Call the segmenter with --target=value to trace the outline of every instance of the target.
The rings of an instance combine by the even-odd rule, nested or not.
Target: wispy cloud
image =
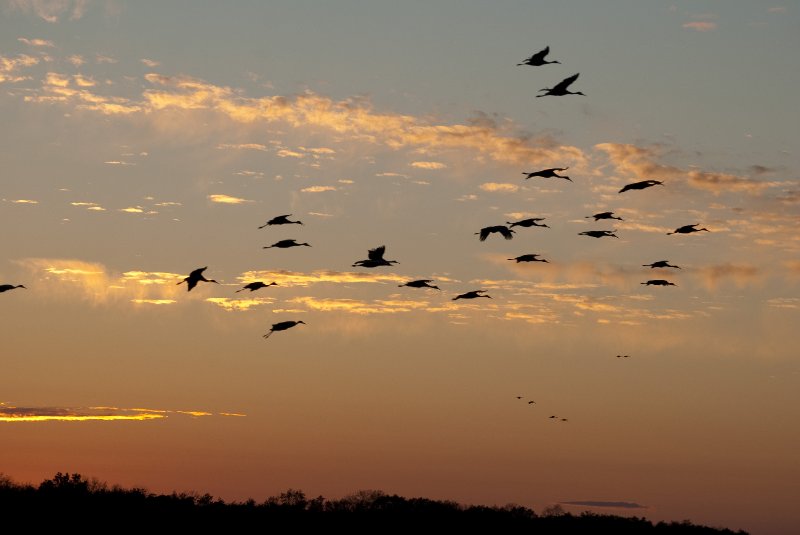
[[[705,21],[693,21],[682,24],[682,28],[696,31],[701,32],[707,32],[715,30],[717,28],[717,24],[715,22]]]
[[[224,194],[212,194],[207,197],[210,201],[214,203],[225,204],[240,204],[254,202],[254,201],[242,198],[231,196]]]
[[[501,192],[512,193],[517,191],[521,188],[517,185],[509,183],[498,183],[490,182],[488,183],[484,183],[479,186],[481,190],[489,192]]]
[[[391,314],[409,312],[413,310],[424,309],[428,307],[428,303],[420,300],[411,301],[397,300],[383,300],[365,301],[353,299],[344,299],[320,298],[305,296],[294,298],[289,300],[290,303],[294,303],[301,304],[310,309],[315,311],[332,312],[345,312],[360,315],[383,314]]]
[[[206,301],[214,304],[222,308],[227,311],[245,311],[255,307],[267,305],[273,303],[275,299],[265,298],[243,298],[239,299],[229,298],[206,298]]]
[[[151,59],[145,58],[140,59],[141,63],[148,67],[152,68],[156,67],[160,65],[160,62]]]
[[[262,144],[254,143],[241,143],[237,144],[220,144],[215,148],[226,150],[234,149],[239,150],[248,150],[267,151],[269,150],[267,146]]]
[[[17,40],[29,46],[40,47],[55,47],[52,41],[41,39],[29,39],[21,37]]]
[[[343,272],[324,270],[307,273],[279,270],[281,271],[247,271],[236,278],[244,284],[256,280],[268,280],[277,282],[281,286],[299,286],[303,287],[323,283],[398,283],[405,282],[408,278],[391,273],[375,273]]]
[[[698,268],[695,270],[703,283],[709,290],[715,290],[721,283],[729,281],[738,287],[743,287],[758,283],[761,281],[763,274],[756,266],[748,265],[722,264]]]
[[[136,408],[102,407],[19,407],[0,401],[0,422],[47,422],[60,421],[65,422],[100,421],[142,421],[168,418],[174,416],[206,417],[213,416],[246,416],[239,413],[198,411],[194,410],[176,410]]]
[[[331,186],[310,186],[312,187],[307,187],[300,190],[301,192],[308,193],[317,193],[331,191],[336,191],[338,188]]]
[[[29,78],[26,76],[20,76],[13,73],[23,68],[30,67],[39,63],[40,59],[26,54],[22,54],[12,58],[0,55],[0,83],[5,82],[18,82]]]
[[[11,8],[26,14],[32,14],[50,23],[56,23],[65,18],[72,20],[77,20],[82,18],[89,3],[89,0],[9,0],[8,4]]]
[[[572,501],[558,502],[563,505],[574,506],[581,506],[603,508],[634,509],[647,509],[647,507],[634,502],[616,501],[608,501],[586,500],[584,501]]]
[[[446,168],[446,164],[440,162],[428,161],[415,161],[410,164],[413,167],[422,169],[435,170]]]
[[[171,299],[132,299],[131,302],[137,304],[163,305],[168,305],[176,303],[178,301]]]
[[[17,204],[39,204],[39,201],[35,200],[27,199],[15,199],[14,200],[10,200],[6,201],[9,202]]]

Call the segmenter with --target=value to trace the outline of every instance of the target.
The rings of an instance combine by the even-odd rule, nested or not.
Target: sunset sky
[[[0,0],[0,224],[3,230],[0,283],[27,287],[0,293],[0,474],[33,484],[64,471],[158,492],[198,490],[229,500],[262,499],[290,488],[334,499],[362,489],[487,505],[514,502],[541,512],[547,506],[620,514],[696,522],[772,535],[797,532],[800,471],[800,121],[800,7],[796,2],[615,0],[611,1],[244,1]],[[519,228],[509,241],[495,234],[480,243],[479,229],[538,216],[551,228]],[[370,269],[351,266],[380,244],[395,265]],[[577,72],[571,88],[587,96],[535,96]],[[516,66],[546,46],[559,65]],[[187,293],[183,278],[203,265],[210,280]],[[523,173],[556,166],[572,179],[525,178]],[[263,339],[271,325],[288,319],[307,323]],[[305,224],[257,228],[281,213]],[[650,179],[664,185],[618,194],[625,184]],[[413,279],[432,279],[441,291],[398,286]],[[289,237],[312,247],[262,248]],[[586,230],[615,230],[619,239],[579,236]],[[470,290],[484,290],[492,299],[452,300]],[[624,219],[594,222],[589,216],[606,210]],[[236,293],[255,279],[278,286]],[[710,232],[666,235],[692,223]],[[550,263],[508,260],[532,252]],[[642,267],[663,259],[682,269]],[[666,279],[676,286],[643,286],[650,279]]]

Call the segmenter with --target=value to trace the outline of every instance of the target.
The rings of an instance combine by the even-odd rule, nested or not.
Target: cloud
[[[69,203],[73,206],[86,208],[87,210],[94,211],[106,211],[106,209],[96,203],[92,202],[85,202],[79,201]]]
[[[214,304],[222,308],[227,311],[245,311],[258,306],[268,305],[274,302],[274,299],[266,298],[244,298],[240,299],[224,298],[206,298],[206,301]]]
[[[5,82],[16,82],[28,79],[28,77],[15,75],[13,73],[23,68],[30,67],[39,63],[40,59],[26,54],[22,54],[12,58],[0,55],[0,83]]]
[[[717,193],[724,191],[744,191],[750,193],[756,193],[773,186],[780,185],[778,182],[760,182],[748,178],[735,175],[719,173],[694,171],[688,172],[689,184],[699,189],[703,189]]]
[[[167,418],[171,416],[179,415],[195,417],[220,416],[246,416],[238,413],[196,411],[137,408],[97,407],[19,407],[0,401],[0,422],[41,422],[64,421],[72,422],[89,421],[142,421]]]
[[[307,296],[290,299],[288,302],[301,304],[314,311],[333,312],[345,312],[360,315],[383,314],[392,314],[396,313],[409,312],[416,309],[424,309],[428,307],[428,302],[417,300],[413,301],[393,300],[384,300],[364,301],[352,299],[323,299]]]
[[[747,265],[729,264],[725,264],[709,266],[697,269],[696,272],[706,287],[713,292],[722,282],[729,281],[733,282],[738,287],[744,287],[759,282],[762,275],[758,267]]]
[[[124,161],[112,160],[113,161],[108,161],[102,162],[105,164],[111,165],[128,166],[132,166],[137,164],[129,162]]]
[[[647,507],[634,502],[616,501],[567,501],[565,502],[558,502],[562,505],[575,506],[582,506],[604,508],[642,509],[647,509]]]
[[[76,67],[79,67],[86,63],[86,60],[80,55],[72,55],[68,57],[67,56],[67,61]]]
[[[83,17],[89,0],[9,0],[8,4],[12,8],[26,14],[31,13],[50,23],[57,23],[64,15],[68,16],[69,20],[77,20]]]
[[[282,158],[288,157],[297,158],[303,158],[306,156],[302,153],[298,152],[287,149],[281,149],[275,154]]]
[[[376,173],[375,176],[382,177],[393,177],[410,178],[409,175],[393,172],[384,172],[380,173]]]
[[[119,209],[118,211],[129,213],[144,213],[144,209],[139,206],[135,206],[137,207],[130,207]]]
[[[17,204],[37,204],[40,202],[36,200],[26,199],[17,199],[8,201],[9,202]]]
[[[239,144],[221,144],[217,145],[217,149],[227,149],[250,150],[266,151],[269,149],[266,145],[254,143],[243,143]]]
[[[336,284],[345,283],[404,283],[408,278],[394,274],[367,273],[353,272],[342,272],[323,270],[306,273],[287,271],[247,271],[236,278],[244,284],[256,280],[264,280],[275,281],[278,285],[290,287],[295,286],[306,287],[314,284],[325,283],[332,283]]]
[[[138,304],[166,305],[173,304],[178,301],[171,299],[132,299],[131,302]]]
[[[336,191],[338,188],[331,186],[310,186],[312,187],[307,187],[300,190],[301,192],[310,193],[315,193],[331,191]]]
[[[412,167],[431,170],[436,170],[446,168],[446,164],[438,162],[428,161],[415,161],[410,164]]]
[[[101,64],[114,64],[118,62],[115,58],[101,54],[97,54],[96,53],[95,58],[96,63]]]
[[[153,60],[145,58],[142,58],[140,61],[146,66],[152,68],[156,67],[160,65],[160,62]]]
[[[519,190],[519,186],[514,184],[508,183],[498,183],[490,182],[488,183],[484,183],[479,186],[481,190],[489,192],[515,192]]]
[[[254,201],[222,194],[214,194],[206,196],[212,203],[226,204],[238,204],[254,202]]]
[[[75,82],[78,87],[92,87],[96,85],[96,82],[92,79],[83,76],[79,74],[72,76]]]
[[[683,24],[681,28],[702,32],[706,32],[715,30],[717,28],[717,24],[715,22],[703,21],[692,21]]]
[[[767,300],[768,306],[776,308],[793,309],[800,309],[800,298],[774,298]]]
[[[41,47],[55,47],[52,41],[45,40],[41,39],[30,39],[19,37],[18,41],[30,46]]]
[[[786,13],[788,9],[784,6],[775,6],[767,9],[768,14],[769,13]]]

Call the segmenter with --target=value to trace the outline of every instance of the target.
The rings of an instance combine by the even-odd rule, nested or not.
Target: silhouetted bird
[[[414,280],[397,286],[402,287],[408,286],[406,287],[421,288],[428,288],[440,290],[439,286],[428,284],[434,281],[432,280]]]
[[[23,285],[18,285],[2,284],[4,285],[0,285],[0,293],[15,289],[15,288],[19,288],[28,289]]]
[[[616,355],[617,358],[629,358],[629,355]]]
[[[263,335],[264,338],[268,338],[273,332],[283,331],[293,327],[299,324],[304,324],[305,326],[305,321],[284,321],[272,325],[272,326],[269,332]]]
[[[261,229],[267,226],[277,225],[292,224],[304,224],[300,221],[291,221],[287,219],[293,214],[287,214],[285,215],[281,215],[274,217],[268,221],[263,225],[257,228]]]
[[[526,175],[525,180],[529,179],[533,177],[551,178],[555,177],[564,179],[572,181],[570,177],[566,176],[558,175],[557,172],[562,171],[569,169],[569,166],[564,168],[550,168],[534,172],[522,172],[523,175]]]
[[[486,292],[485,290],[478,290],[476,291],[471,291],[457,296],[451,299],[453,300],[464,299],[472,299],[481,297],[490,298],[492,296],[484,295],[479,295]]]
[[[644,285],[671,286],[675,286],[677,285],[666,280],[660,279],[656,279],[652,280],[649,280],[646,282],[639,283]]]
[[[495,233],[499,233],[507,240],[512,240],[514,231],[502,225],[492,226],[483,228],[478,232],[474,233],[479,236],[479,241],[485,241],[490,234]]]
[[[629,190],[639,190],[647,188],[652,186],[659,185],[663,185],[663,182],[655,180],[645,180],[643,181],[637,182],[625,185],[618,193],[622,193]]]
[[[531,400],[526,403],[530,405],[532,404],[535,404],[536,402]]]
[[[516,396],[516,399],[520,400],[523,399],[523,396]]]
[[[514,260],[518,263],[523,262],[541,262],[550,263],[546,259],[538,258],[541,255],[535,254],[527,254],[516,257],[507,260]]]
[[[388,266],[399,263],[397,260],[385,260],[383,257],[386,247],[383,245],[372,249],[368,250],[368,259],[355,262],[352,266],[355,267],[357,266],[370,268],[382,266]]]
[[[191,291],[199,282],[210,282],[219,284],[218,281],[211,279],[212,280],[207,279],[203,276],[202,272],[207,269],[207,265],[206,267],[196,269],[190,273],[188,277],[177,283],[179,285],[186,281],[187,285],[187,291]]]
[[[642,265],[643,267],[658,268],[665,268],[665,267],[681,269],[679,266],[675,265],[670,265],[667,260],[660,260],[662,261],[657,261],[650,264]]]
[[[588,231],[580,232],[579,235],[585,235],[596,238],[607,237],[612,237],[619,238],[614,232],[616,231],[598,230],[592,230]]]
[[[266,284],[260,281],[255,281],[257,282],[252,282],[247,284],[241,289],[236,291],[236,293],[246,290],[250,290],[252,292],[261,288],[265,288],[273,285],[277,285],[277,283],[273,282]]]
[[[551,228],[546,224],[539,224],[538,221],[542,221],[546,218],[529,218],[514,222],[507,222],[510,229],[515,226],[519,226],[527,228],[535,226],[540,227]]]
[[[552,415],[547,418],[549,419],[557,419],[558,417],[554,415]]]
[[[517,66],[526,65],[535,66],[539,66],[556,63],[560,65],[560,61],[555,60],[553,61],[548,61],[544,59],[549,53],[549,45],[542,50],[532,55],[521,63],[518,63]]]
[[[538,91],[546,91],[546,93],[542,95],[537,95],[537,97],[541,97],[550,95],[553,96],[578,95],[586,96],[581,92],[572,92],[567,89],[579,76],[579,73],[578,73],[561,81],[552,88],[543,88]]]
[[[596,221],[603,219],[614,219],[622,221],[624,220],[620,217],[615,217],[612,212],[600,212],[602,213],[598,213],[591,216],[585,216],[585,218],[592,218]]]
[[[288,248],[302,246],[306,246],[310,247],[310,244],[306,243],[299,243],[295,241],[297,240],[291,239],[285,239],[268,246],[261,247],[264,249],[269,248]]]
[[[690,225],[686,225],[678,228],[672,232],[668,232],[667,235],[678,234],[686,234],[703,231],[711,232],[705,228],[695,228],[700,224],[692,224]]]

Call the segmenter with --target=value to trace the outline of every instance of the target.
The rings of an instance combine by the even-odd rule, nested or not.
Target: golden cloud
[[[0,83],[5,82],[17,82],[27,79],[27,77],[14,75],[12,73],[22,68],[30,67],[39,63],[40,59],[26,54],[21,54],[14,58],[10,58],[0,55]]]
[[[53,47],[55,46],[52,41],[41,39],[29,39],[21,37],[16,40],[29,46],[42,47]]]
[[[757,267],[749,265],[721,264],[722,265],[707,266],[696,270],[705,286],[712,291],[716,289],[720,283],[727,281],[731,281],[738,287],[744,287],[759,282],[761,277],[760,271]]]
[[[245,311],[255,307],[270,304],[274,302],[274,299],[264,298],[244,298],[240,299],[224,298],[206,298],[206,301],[214,304],[222,308],[227,311]]]
[[[18,407],[0,401],[0,422],[39,422],[62,421],[74,422],[87,421],[142,421],[167,418],[172,415],[186,415],[194,417],[223,416],[232,416],[241,417],[245,414],[224,412],[215,413],[204,411],[169,410],[159,409],[104,407]]]
[[[687,29],[693,30],[701,32],[706,32],[714,30],[717,28],[717,24],[715,22],[701,21],[693,21],[682,24],[682,28]]]
[[[255,202],[254,201],[222,194],[212,194],[207,197],[211,202],[223,204],[240,204],[244,203]]]
[[[306,287],[313,284],[326,283],[385,283],[389,282],[396,283],[406,282],[407,278],[394,274],[367,273],[353,272],[342,272],[323,270],[305,273],[286,271],[247,271],[236,278],[243,284],[256,280],[265,280],[274,281],[280,286],[295,286]]]
[[[171,299],[132,299],[131,302],[138,304],[166,305],[173,304],[178,301]]]
[[[240,149],[251,150],[266,151],[269,149],[266,145],[254,143],[243,143],[239,144],[221,144],[217,145],[216,149]]]
[[[11,200],[10,202],[17,204],[37,204],[40,202],[36,200],[24,199],[17,199],[15,200]]]
[[[431,170],[436,170],[446,168],[446,164],[438,162],[428,161],[415,161],[410,164],[412,167]]]
[[[479,186],[481,190],[489,192],[506,192],[510,193],[518,191],[520,189],[518,185],[513,184],[509,183],[498,183],[490,182],[488,183],[484,183]]]
[[[302,192],[311,193],[315,193],[331,191],[336,191],[338,188],[331,186],[310,186],[312,187],[307,187],[300,190]]]
[[[416,301],[386,300],[378,300],[370,302],[351,299],[323,299],[307,296],[291,299],[289,302],[301,304],[312,310],[327,312],[345,312],[360,315],[383,314],[390,314],[408,312],[418,309],[425,309],[428,302]]]

